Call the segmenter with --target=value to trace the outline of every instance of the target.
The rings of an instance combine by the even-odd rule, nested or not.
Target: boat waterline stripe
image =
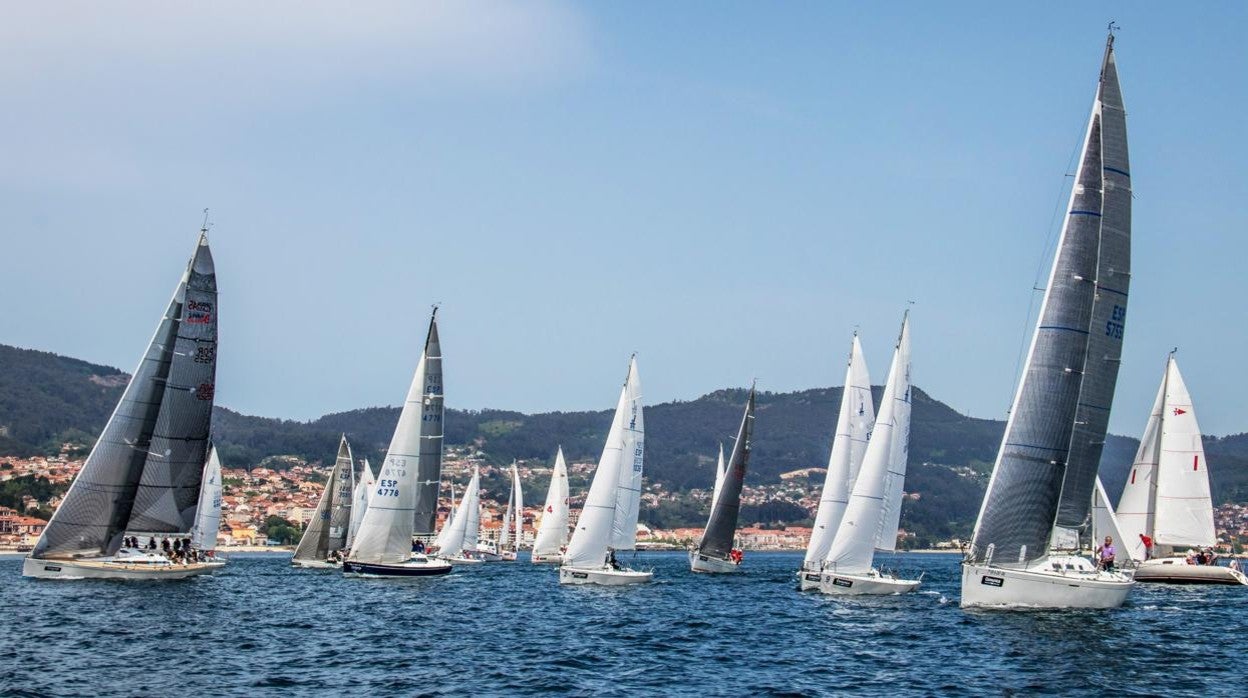
[[[1041,325],[1038,329],[1043,330],[1057,330],[1074,332],[1085,335],[1089,334],[1088,330],[1083,330],[1076,328],[1057,326]]]
[[[1102,217],[1101,213],[1093,211],[1081,210],[1073,210],[1069,212],[1069,215],[1084,215],[1098,217]]]
[[[1104,166],[1103,170],[1121,175],[1130,178],[1130,174],[1128,172],[1118,169],[1106,166]]]

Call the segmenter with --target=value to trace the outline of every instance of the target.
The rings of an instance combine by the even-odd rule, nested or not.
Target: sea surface
[[[1244,621],[1248,618],[1248,588],[1138,585],[1121,610],[1084,612],[964,611],[957,606],[959,574],[957,555],[907,554],[883,557],[883,562],[901,572],[926,573],[918,594],[853,600],[796,591],[793,571],[801,562],[799,553],[748,553],[742,573],[732,576],[693,575],[683,553],[642,553],[630,564],[655,569],[655,583],[625,588],[560,587],[554,567],[507,562],[457,569],[450,576],[419,580],[348,579],[333,571],[291,569],[287,555],[237,554],[219,575],[177,582],[50,581],[21,578],[19,556],[0,557],[0,695],[432,695],[455,694],[757,695],[942,694],[971,695],[1245,695]]]

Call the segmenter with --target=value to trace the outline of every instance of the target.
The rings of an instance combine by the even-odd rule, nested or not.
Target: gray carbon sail
[[[998,564],[1022,564],[1045,556],[1062,492],[1087,361],[1094,302],[1097,295],[1098,257],[1101,241],[1103,170],[1100,89],[1093,107],[1068,210],[1031,347],[980,513],[969,556],[975,562],[991,561]]]
[[[1121,359],[1130,277],[1131,186],[1124,107],[1119,85],[1111,35],[1106,48],[1098,96],[1102,124],[1101,141],[1103,182],[1099,258],[1088,350],[1064,483],[1056,522],[1058,526],[1077,527],[1084,523],[1088,515],[1106,434]]]
[[[344,435],[341,440],[337,458],[315,510],[293,555],[293,559],[318,561],[325,560],[332,552],[344,549],[351,512],[352,489],[351,485],[353,461],[349,445]]]
[[[163,397],[128,528],[135,531],[172,533],[189,531],[193,525],[207,452],[215,390],[218,314],[215,269],[205,234],[201,232],[200,242],[177,298],[176,335]]]
[[[745,409],[719,496],[715,499],[707,525],[698,547],[698,552],[709,557],[728,559],[732,549],[739,516],[741,492],[750,454],[755,405],[755,388],[751,386]]]
[[[329,522],[331,501],[335,490],[339,470],[336,465],[332,471],[312,516],[302,535],[294,553],[292,559],[297,560],[318,561],[325,560],[329,553]]]
[[[198,259],[202,256],[211,264],[206,238],[201,234],[195,254],[178,284],[173,297],[125,391],[82,468],[30,554],[35,558],[101,556],[112,555],[118,550],[134,510],[136,496],[153,443],[172,366],[185,286]],[[202,454],[197,469],[203,468]]]
[[[422,411],[414,519],[414,535],[430,535],[436,533],[436,516],[442,467],[444,402],[442,358],[435,309],[430,322],[425,348],[426,369]]]

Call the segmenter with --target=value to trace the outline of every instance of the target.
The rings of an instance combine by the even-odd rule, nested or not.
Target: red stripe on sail
[[[1194,455],[1193,460],[1193,469],[1194,471],[1198,470],[1198,463],[1199,457],[1198,455]]]
[[[1136,471],[1137,470],[1133,469],[1131,474],[1131,478],[1130,483],[1133,484],[1135,483],[1136,475]]]

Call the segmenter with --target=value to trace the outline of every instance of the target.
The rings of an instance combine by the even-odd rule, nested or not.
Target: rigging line
[[[1046,266],[1046,261],[1051,258],[1055,250],[1057,237],[1064,222],[1059,226],[1059,215],[1063,208],[1063,201],[1067,195],[1067,178],[1073,181],[1077,173],[1076,159],[1082,148],[1086,127],[1085,120],[1081,119],[1078,136],[1069,157],[1065,173],[1057,192],[1054,206],[1048,226],[1047,237],[1038,259],[1027,311],[1020,333],[1020,338],[1013,375],[1015,381],[1010,385],[1017,386],[1020,380],[1023,358],[1028,342],[1028,329],[1031,327],[1036,306],[1037,291],[1047,290],[1040,285]],[[1013,405],[1014,390],[1011,390],[1006,414],[1008,415]]]

